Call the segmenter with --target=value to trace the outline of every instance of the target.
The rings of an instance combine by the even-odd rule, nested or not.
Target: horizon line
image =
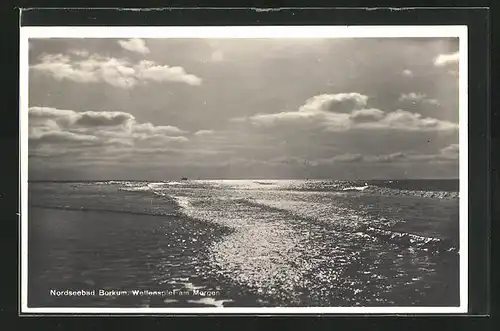
[[[276,180],[324,180],[347,181],[393,181],[436,180],[460,180],[459,176],[452,178],[384,178],[362,179],[364,178],[356,179],[344,179],[322,178],[202,178],[186,179],[186,181],[209,180]],[[181,178],[177,179],[40,179],[26,180],[29,182],[89,182],[112,181],[135,181],[139,182],[156,181],[175,181],[184,180]]]

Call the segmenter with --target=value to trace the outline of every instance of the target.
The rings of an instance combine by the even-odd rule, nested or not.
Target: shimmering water
[[[458,273],[458,193],[451,181],[389,182],[359,182],[292,180],[216,180],[212,181],[151,182],[110,181],[106,182],[30,183],[29,208],[29,291],[31,306],[162,306],[169,307],[210,306],[459,306]],[[49,295],[51,289],[120,290],[127,291],[128,295],[70,297]],[[161,291],[161,295],[132,295],[131,290]]]

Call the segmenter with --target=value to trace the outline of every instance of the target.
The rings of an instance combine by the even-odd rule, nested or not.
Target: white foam
[[[189,300],[186,302],[192,303],[209,305],[222,308],[224,307],[224,303],[227,302],[233,302],[233,300],[229,299],[216,300],[213,298],[209,297],[205,297],[197,300]]]
[[[153,189],[157,187],[165,185],[167,183],[161,182],[155,182],[147,184],[147,186]]]
[[[182,196],[176,196],[172,197],[174,198],[180,207],[184,209],[185,213],[186,212],[190,211],[188,210],[191,205],[190,200],[188,197]]]
[[[347,187],[342,190],[344,191],[363,191],[369,187],[367,184],[366,186],[356,187]]]
[[[149,191],[152,189],[148,186],[140,186],[136,187],[130,187],[122,189],[124,191],[132,191],[130,192],[139,191]]]

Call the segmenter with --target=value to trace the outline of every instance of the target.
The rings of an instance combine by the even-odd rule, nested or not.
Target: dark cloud
[[[108,111],[99,112],[95,111],[76,112],[71,110],[66,110],[49,107],[29,107],[29,117],[33,124],[43,124],[47,125],[47,120],[51,120],[60,127],[77,126],[91,127],[96,126],[112,126],[125,125],[129,123],[133,123],[136,119],[132,115],[124,112]]]
[[[75,125],[86,126],[112,126],[123,125],[128,123],[134,120],[134,117],[130,114],[118,112],[99,112],[87,111],[89,112],[80,113],[74,123]]]
[[[87,147],[83,143],[90,143],[104,147],[110,145],[140,145],[146,143],[152,145],[158,144],[165,145],[187,142],[189,138],[179,135],[186,132],[174,126],[155,126],[150,123],[138,123],[132,115],[122,112],[97,112],[93,111],[77,112],[47,107],[30,107],[29,112],[29,137],[32,149],[36,149],[40,144],[51,144],[56,145],[71,142],[78,142],[81,148]]]
[[[43,143],[49,143],[70,142],[94,142],[98,140],[98,138],[94,136],[90,135],[84,135],[76,134],[71,132],[59,131],[53,132],[45,132],[38,134],[33,135],[29,138],[33,141]]]

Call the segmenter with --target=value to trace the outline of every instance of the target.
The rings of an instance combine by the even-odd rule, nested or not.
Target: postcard
[[[22,313],[66,313],[269,314],[278,313],[458,313],[467,311],[467,184],[467,26],[371,26],[21,27],[21,283]]]

